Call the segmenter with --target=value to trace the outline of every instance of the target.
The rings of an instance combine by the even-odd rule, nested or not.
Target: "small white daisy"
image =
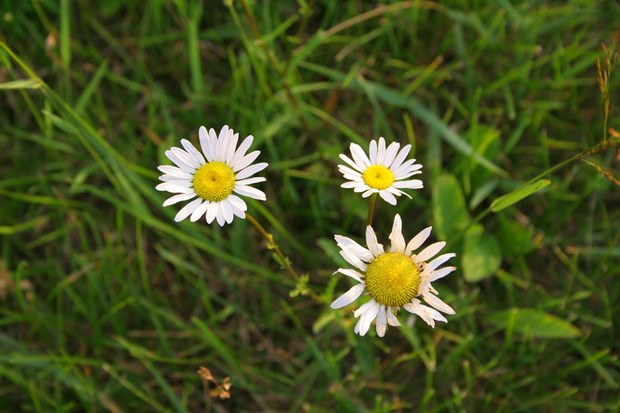
[[[369,157],[358,144],[353,143],[349,146],[353,160],[342,153],[339,157],[350,166],[338,165],[340,171],[348,181],[341,185],[342,188],[352,188],[356,192],[362,192],[362,197],[367,197],[374,193],[378,193],[388,204],[397,205],[395,196],[405,195],[412,198],[401,190],[405,188],[414,189],[419,189],[423,187],[422,181],[415,179],[405,179],[421,173],[422,164],[415,164],[416,159],[405,160],[411,149],[411,145],[405,145],[399,152],[400,144],[396,142],[391,143],[387,148],[384,138],[380,136],[379,141],[371,140],[369,147]]]
[[[355,327],[355,333],[364,336],[369,329],[372,321],[376,319],[376,331],[380,338],[384,336],[388,324],[394,326],[401,325],[394,314],[402,307],[410,313],[416,314],[433,328],[436,321],[448,321],[439,311],[448,314],[455,314],[454,310],[437,296],[438,292],[432,287],[431,283],[447,275],[457,268],[452,266],[437,268],[456,254],[450,253],[441,255],[429,262],[447,243],[443,242],[433,243],[418,253],[413,253],[428,239],[432,226],[424,229],[406,244],[402,232],[402,222],[400,216],[396,214],[390,236],[391,246],[387,251],[378,243],[373,227],[367,226],[366,232],[367,249],[348,237],[336,235],[335,240],[341,249],[340,253],[345,260],[357,269],[338,269],[334,274],[339,272],[352,278],[359,282],[331,304],[332,309],[342,308],[352,303],[365,292],[370,296],[371,300],[361,306],[354,312],[354,316],[360,319]],[[418,297],[422,298],[428,306],[423,304]]]
[[[203,125],[199,130],[199,137],[202,154],[187,140],[182,138],[181,143],[184,149],[173,147],[164,154],[177,166],[165,165],[157,166],[163,174],[158,178],[163,182],[156,186],[157,190],[176,194],[165,201],[162,206],[167,206],[184,201],[193,200],[180,209],[175,218],[176,223],[188,217],[193,223],[205,214],[207,223],[211,223],[215,218],[220,226],[233,221],[234,215],[245,219],[246,204],[241,198],[233,193],[264,201],[266,197],[265,193],[249,185],[264,181],[265,177],[250,177],[268,167],[267,163],[252,164],[261,152],[256,151],[246,154],[253,141],[253,136],[249,136],[237,147],[239,135],[227,126],[222,127],[218,137],[214,129],[208,130]]]

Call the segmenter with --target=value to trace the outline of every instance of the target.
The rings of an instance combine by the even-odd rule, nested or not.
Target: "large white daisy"
[[[359,144],[351,143],[350,148],[352,159],[343,154],[339,155],[348,165],[338,165],[340,171],[348,181],[340,186],[344,188],[351,188],[356,192],[361,192],[363,197],[367,197],[374,193],[378,193],[388,203],[396,205],[396,196],[405,195],[412,198],[400,189],[419,189],[423,187],[422,180],[406,179],[421,172],[422,164],[415,164],[416,159],[405,160],[411,149],[411,145],[405,145],[399,152],[400,144],[395,141],[386,147],[386,142],[382,136],[378,141],[371,140],[369,147],[369,155],[368,157]]]
[[[439,269],[438,267],[454,256],[454,253],[443,254],[429,262],[445,245],[445,241],[431,244],[418,253],[413,253],[428,239],[432,227],[425,228],[406,244],[402,232],[402,222],[400,216],[396,214],[390,236],[391,246],[387,251],[378,241],[372,226],[367,226],[366,233],[367,248],[344,236],[336,235],[335,240],[341,249],[340,253],[344,259],[357,269],[338,269],[334,274],[339,272],[350,277],[359,282],[331,304],[334,309],[342,308],[352,303],[365,292],[370,296],[371,300],[362,305],[354,312],[354,316],[360,319],[356,325],[354,332],[362,336],[366,334],[372,322],[376,318],[376,333],[383,338],[388,325],[396,326],[401,325],[394,314],[402,307],[407,311],[417,315],[433,328],[436,321],[448,322],[441,313],[454,314],[454,310],[437,296],[438,292],[432,287],[431,283],[447,275],[457,268],[452,266]],[[427,305],[422,304],[421,297]]]
[[[184,201],[193,200],[179,210],[174,219],[178,222],[189,216],[192,223],[205,214],[208,224],[215,219],[220,226],[233,221],[234,215],[245,219],[246,203],[237,194],[260,200],[266,200],[265,193],[249,185],[267,180],[262,177],[251,177],[269,166],[265,162],[252,164],[261,152],[256,151],[246,154],[253,141],[253,136],[246,137],[237,149],[239,135],[227,126],[222,127],[218,137],[214,129],[208,130],[203,125],[199,130],[199,139],[202,153],[198,150],[186,139],[180,140],[183,148],[173,147],[164,154],[177,166],[165,165],[157,166],[163,174],[158,178],[163,182],[156,186],[157,190],[176,194],[167,199],[162,205],[167,206]]]

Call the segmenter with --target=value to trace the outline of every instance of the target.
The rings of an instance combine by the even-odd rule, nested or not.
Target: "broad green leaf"
[[[528,308],[521,309],[517,308],[514,308],[491,315],[489,318],[491,322],[502,328],[509,328],[522,335],[539,338],[571,338],[578,337],[580,333],[579,329],[566,321],[540,310]]]
[[[512,219],[500,215],[499,224],[499,231],[498,236],[502,251],[505,257],[511,257],[524,255],[535,248],[534,240],[534,230]]]
[[[500,246],[495,236],[484,232],[482,225],[476,224],[469,229],[465,236],[463,257],[462,261],[464,274],[465,279],[470,282],[476,282],[484,279],[494,274],[500,266],[502,258]]]
[[[467,226],[470,220],[464,197],[459,183],[453,175],[443,174],[435,182],[433,188],[433,209],[434,227],[437,231],[438,238],[448,240],[456,235]]]
[[[525,184],[510,193],[500,197],[493,201],[491,205],[491,210],[496,213],[503,210],[527,197],[549,185],[551,181],[547,179],[541,179],[535,182]]]

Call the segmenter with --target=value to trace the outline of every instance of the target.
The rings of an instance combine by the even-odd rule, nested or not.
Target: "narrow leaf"
[[[7,90],[12,89],[10,90],[21,89],[39,89],[44,84],[40,80],[36,79],[19,79],[21,80],[16,80],[3,83],[0,83],[0,90]]]
[[[496,213],[505,209],[549,185],[551,181],[547,179],[541,179],[535,182],[525,184],[510,193],[500,197],[493,201],[491,205],[491,210]]]

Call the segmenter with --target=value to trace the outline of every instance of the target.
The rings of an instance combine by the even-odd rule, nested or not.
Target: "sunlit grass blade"
[[[541,179],[535,182],[528,183],[505,195],[494,200],[491,204],[491,210],[497,213],[513,205],[539,191],[549,185],[551,181],[547,179]]]

